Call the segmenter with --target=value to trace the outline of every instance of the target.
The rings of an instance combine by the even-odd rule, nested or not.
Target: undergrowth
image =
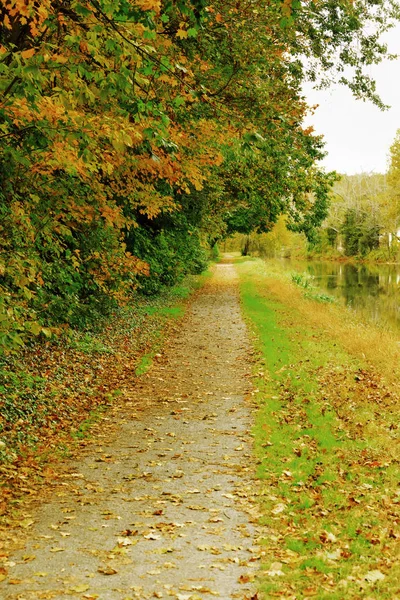
[[[40,482],[41,477],[36,477],[38,465],[56,457],[68,455],[70,447],[89,435],[92,425],[97,422],[123,391],[126,382],[144,373],[150,365],[154,355],[161,348],[166,327],[184,314],[184,303],[194,290],[201,286],[208,276],[207,272],[200,276],[191,276],[175,287],[167,288],[158,296],[136,298],[135,303],[124,307],[86,331],[71,331],[69,336],[59,340],[38,343],[15,354],[1,357],[0,362],[0,492],[0,513],[8,510],[9,504],[29,476],[30,469],[35,469],[29,489],[34,492],[35,481]]]

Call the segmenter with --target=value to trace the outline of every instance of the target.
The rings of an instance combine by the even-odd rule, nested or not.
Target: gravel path
[[[72,463],[50,499],[33,514],[26,546],[7,560],[8,578],[0,583],[0,597],[9,600],[75,597],[87,599],[114,600],[165,598],[184,600],[220,598],[257,599],[253,581],[259,556],[255,541],[257,534],[257,503],[255,499],[254,462],[251,453],[251,405],[246,358],[248,342],[238,303],[236,276],[232,264],[221,264],[216,266],[212,277],[193,301],[187,316],[175,335],[170,338],[149,373],[125,391],[126,401],[111,439],[106,431],[80,460]]]

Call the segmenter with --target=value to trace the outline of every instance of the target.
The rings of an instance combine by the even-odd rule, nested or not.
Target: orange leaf
[[[157,13],[159,12],[161,8],[161,4],[160,0],[137,0],[136,3],[142,11],[154,11]]]
[[[26,50],[21,52],[21,54],[22,58],[27,59],[31,58],[35,53],[35,49],[33,48]]]

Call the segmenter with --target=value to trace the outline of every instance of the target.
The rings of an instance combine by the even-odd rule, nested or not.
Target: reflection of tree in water
[[[329,292],[338,298],[342,298],[345,304],[355,310],[364,313],[368,320],[392,328],[400,329],[400,267],[393,265],[358,265],[346,263],[329,263],[312,261],[303,265],[303,272],[307,271],[313,278],[313,285]],[[302,270],[302,266],[296,265],[296,269]]]
[[[365,306],[365,300],[370,296],[379,296],[379,274],[371,272],[364,264],[360,266],[356,265],[346,264],[343,269],[344,275],[343,295],[346,301],[346,304],[350,304],[353,306]]]
[[[338,280],[339,274],[338,265],[335,263],[324,263],[312,262],[307,264],[307,269],[308,273],[313,277],[315,285],[318,287],[334,290],[338,287]]]

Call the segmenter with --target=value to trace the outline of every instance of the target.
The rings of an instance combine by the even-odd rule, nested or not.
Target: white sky
[[[354,99],[350,91],[343,86],[336,86],[328,90],[317,91],[308,86],[304,90],[309,103],[319,105],[314,115],[307,118],[307,125],[313,125],[316,133],[324,135],[328,155],[321,164],[328,170],[335,170],[341,173],[378,172],[383,173],[387,170],[389,149],[400,126],[400,58],[394,61],[387,61],[371,67],[368,73],[374,77],[377,83],[377,90],[384,103],[392,107],[388,110],[383,112],[370,103]],[[387,33],[384,40],[388,45],[389,52],[400,55],[400,25]]]

